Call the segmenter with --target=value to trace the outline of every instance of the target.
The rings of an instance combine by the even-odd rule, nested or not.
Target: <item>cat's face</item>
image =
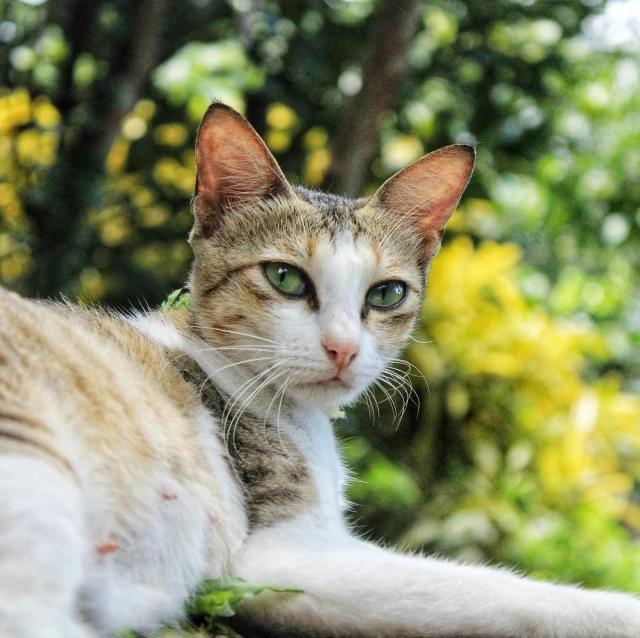
[[[420,310],[428,264],[438,248],[444,224],[454,210],[473,168],[473,148],[461,146],[451,147],[419,161],[387,182],[374,197],[350,200],[290,186],[259,137],[244,119],[226,107],[214,105],[206,115],[197,138],[198,182],[193,203],[196,222],[190,239],[196,258],[191,279],[194,311],[206,340],[235,365],[247,370],[253,380],[247,389],[248,394],[267,384],[304,404],[326,408],[348,403],[379,377],[406,342]]]

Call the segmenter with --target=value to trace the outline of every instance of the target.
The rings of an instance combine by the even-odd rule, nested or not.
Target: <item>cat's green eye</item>
[[[388,308],[397,305],[405,298],[407,289],[406,284],[400,281],[385,281],[374,286],[368,291],[366,299],[368,305],[375,308]]]
[[[304,274],[298,269],[288,264],[280,262],[270,262],[263,265],[265,274],[270,283],[279,290],[286,294],[296,296],[303,296],[307,291],[307,280]]]

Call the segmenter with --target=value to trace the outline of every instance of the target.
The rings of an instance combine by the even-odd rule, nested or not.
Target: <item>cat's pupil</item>
[[[383,282],[371,288],[367,296],[367,303],[375,307],[389,307],[394,306],[402,302],[406,295],[406,286],[403,282],[397,281]]]
[[[278,262],[265,263],[263,267],[265,275],[272,285],[285,294],[301,297],[306,293],[307,287],[306,280],[304,276],[296,267]]]

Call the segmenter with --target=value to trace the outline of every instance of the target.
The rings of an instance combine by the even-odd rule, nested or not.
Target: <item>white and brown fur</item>
[[[237,575],[254,582],[301,588],[302,594],[258,596],[242,605],[239,618],[269,636],[448,636],[629,638],[640,635],[640,603],[633,597],[529,581],[510,572],[397,554],[355,538],[344,518],[346,477],[326,409],[355,400],[385,369],[405,343],[420,309],[429,262],[438,250],[442,231],[471,175],[474,153],[470,147],[455,146],[437,151],[399,172],[372,197],[353,201],[289,186],[268,149],[245,120],[223,105],[212,105],[199,131],[197,149],[198,179],[193,204],[195,223],[191,238],[195,260],[190,282],[192,308],[123,316],[61,304],[28,301],[0,290],[0,638],[89,638],[129,629],[148,633],[182,618],[185,602],[203,579]],[[266,280],[261,264],[271,261],[291,263],[306,272],[313,287],[305,298],[287,299]],[[381,281],[397,279],[407,282],[407,297],[396,309],[378,310],[364,303],[368,288]]]

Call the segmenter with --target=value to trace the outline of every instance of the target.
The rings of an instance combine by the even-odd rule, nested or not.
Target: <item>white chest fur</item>
[[[293,420],[285,425],[289,435],[299,451],[304,457],[315,484],[319,499],[316,513],[318,524],[336,531],[345,529],[342,514],[346,505],[343,494],[347,476],[339,455],[331,423],[325,413],[319,410],[300,410],[295,412]]]
[[[126,557],[141,570],[153,570],[162,565],[166,573],[172,573],[171,600],[167,598],[168,583],[161,583],[162,597],[157,590],[149,598],[148,622],[124,622],[130,627],[142,629],[151,626],[161,611],[171,608],[177,614],[187,592],[202,578],[220,576],[234,570],[234,560],[248,534],[242,492],[228,468],[226,453],[216,433],[221,424],[203,408],[195,417],[194,426],[206,455],[213,480],[221,497],[213,516],[215,520],[216,537],[204,542],[202,531],[198,529],[203,517],[197,505],[193,504],[194,511],[183,510],[160,524],[173,527],[156,531],[159,537],[172,537],[172,544],[158,543],[159,552],[155,552],[152,545],[147,544],[145,554],[147,561],[142,557]],[[322,410],[289,407],[286,411],[275,410],[269,417],[303,457],[315,486],[318,501],[303,518],[311,517],[313,527],[341,535],[346,531],[342,517],[344,506],[342,494],[346,476],[339,457],[330,421]],[[193,343],[186,339],[170,324],[158,318],[141,317],[130,322],[162,346],[181,350],[193,357],[222,390],[231,396],[243,382],[238,369],[210,351],[205,353],[202,343]],[[133,592],[132,586],[125,582],[129,576],[128,571],[113,568],[108,583],[99,577],[93,588],[104,604],[106,589],[114,600],[112,608],[117,608],[120,598],[136,595],[140,601],[144,598],[140,591]],[[257,415],[264,414],[266,397],[257,397],[248,408]],[[104,623],[111,628],[122,627],[122,617],[118,623]]]

